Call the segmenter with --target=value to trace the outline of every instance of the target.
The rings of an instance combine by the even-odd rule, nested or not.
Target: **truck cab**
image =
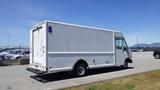
[[[128,67],[128,63],[132,63],[132,53],[130,49],[129,49],[125,39],[123,38],[125,37],[116,37],[115,40],[115,47],[116,51],[115,49],[116,57],[116,62],[117,60],[116,65],[119,66]]]

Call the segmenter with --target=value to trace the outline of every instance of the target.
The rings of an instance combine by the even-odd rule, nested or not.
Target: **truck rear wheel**
[[[75,76],[79,77],[82,76],[86,75],[86,67],[88,66],[84,65],[86,64],[80,63],[76,65],[74,69],[74,72]]]

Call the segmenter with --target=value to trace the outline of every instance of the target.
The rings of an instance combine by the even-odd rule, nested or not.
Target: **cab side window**
[[[119,38],[118,37],[115,41],[116,48],[118,49],[122,49],[123,47],[123,40]]]
[[[126,50],[127,48],[127,46],[125,40],[122,38],[116,38],[115,40],[115,44],[117,49],[122,49]]]

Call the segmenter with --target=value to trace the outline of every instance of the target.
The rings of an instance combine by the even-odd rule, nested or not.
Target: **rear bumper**
[[[26,68],[26,70],[32,72],[36,74],[44,74],[48,72],[46,71],[41,71],[36,69],[30,68]]]

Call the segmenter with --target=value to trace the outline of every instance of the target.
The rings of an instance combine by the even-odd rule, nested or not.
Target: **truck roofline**
[[[37,24],[30,28],[33,29],[38,26],[44,23],[49,23],[47,22],[52,23],[54,23],[68,25],[73,26],[86,28],[91,29],[95,29],[104,31],[108,31],[112,32],[121,33],[120,31],[111,30],[111,29],[100,28],[89,26],[87,26],[75,24],[68,23],[56,21],[45,20]]]

